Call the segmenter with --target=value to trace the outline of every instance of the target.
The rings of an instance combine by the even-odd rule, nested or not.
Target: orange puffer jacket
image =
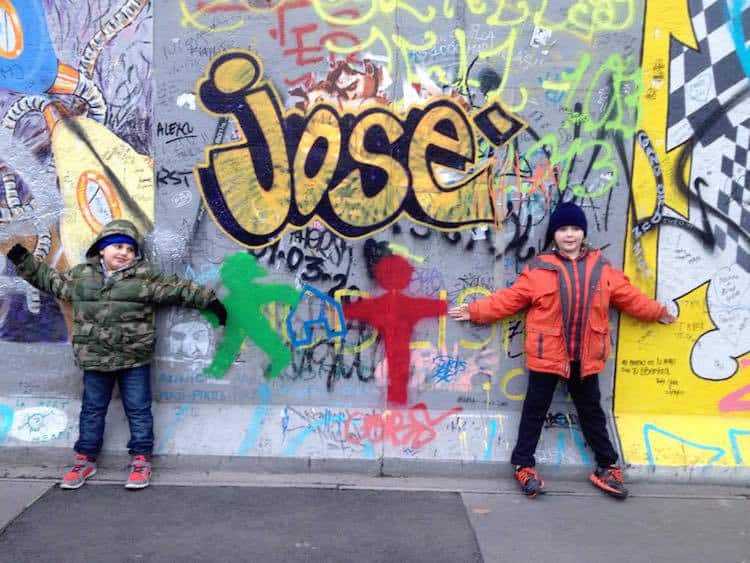
[[[565,339],[563,307],[567,310],[569,297],[563,280],[565,268],[560,257],[553,253],[544,253],[533,259],[523,270],[512,286],[469,304],[471,321],[482,324],[494,322],[527,308],[525,349],[527,366],[530,370],[557,374],[568,378],[570,359]],[[608,317],[610,304],[630,315],[644,321],[657,321],[666,311],[666,307],[645,295],[632,285],[625,274],[610,264],[597,249],[585,254],[585,282],[586,308],[583,312],[583,328],[581,336],[581,375],[585,376],[601,372],[610,353],[610,339]]]

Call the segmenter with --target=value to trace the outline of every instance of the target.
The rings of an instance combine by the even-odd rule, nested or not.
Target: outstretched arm
[[[511,287],[502,289],[487,297],[475,301],[470,304],[465,304],[451,309],[448,314],[453,318],[460,321],[469,320],[479,324],[491,323],[516,313],[529,306],[532,300],[533,290],[530,270],[526,267]]]
[[[72,279],[70,273],[61,273],[38,260],[22,246],[17,244],[8,252],[8,257],[15,265],[18,273],[21,277],[33,286],[43,291],[50,293],[60,300],[70,301],[72,296]]]
[[[199,309],[204,309],[217,298],[212,290],[192,281],[183,279],[175,275],[162,274],[156,270],[146,285],[150,294],[151,301],[160,305],[184,306]]]
[[[631,284],[627,276],[619,270],[610,266],[611,271],[610,302],[621,311],[642,321],[652,322],[659,321],[666,324],[672,324],[677,317],[669,313],[666,306],[648,297],[637,288]]]

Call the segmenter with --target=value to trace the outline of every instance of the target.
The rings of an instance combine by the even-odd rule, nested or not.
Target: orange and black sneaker
[[[536,470],[531,467],[516,466],[514,473],[515,477],[521,486],[523,493],[530,498],[534,498],[539,494],[545,494],[544,483]]]
[[[611,466],[609,467],[599,467],[590,475],[590,480],[594,485],[613,497],[624,500],[628,495],[628,491],[624,486],[621,468]]]

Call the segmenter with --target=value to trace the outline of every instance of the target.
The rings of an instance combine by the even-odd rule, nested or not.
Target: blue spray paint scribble
[[[341,304],[331,297],[312,286],[305,285],[300,296],[300,301],[292,309],[286,319],[286,325],[289,338],[292,344],[295,348],[314,344],[313,339],[314,327],[319,326],[324,327],[327,339],[338,337],[343,338],[346,334],[346,322]],[[294,330],[293,321],[297,313],[298,308],[308,294],[313,296],[311,298],[319,300],[318,316],[314,318],[303,321],[303,326],[304,336],[298,338]],[[338,318],[338,325],[342,328],[339,330],[333,329],[328,321],[328,311],[333,310]]]
[[[183,277],[184,277],[197,283],[204,285],[220,277],[219,266],[212,264],[202,264],[198,273],[192,266],[188,265],[185,270]]]
[[[164,452],[171,437],[179,421],[184,417],[191,405],[190,403],[183,403],[178,409],[173,419],[168,425],[159,441],[159,445],[157,449],[157,453],[162,453]]]
[[[271,402],[271,387],[266,383],[261,383],[258,388],[258,405],[254,410],[253,416],[246,430],[244,439],[239,447],[238,455],[247,455],[247,452],[256,444],[262,423],[266,416],[268,411],[268,406]]]
[[[337,422],[339,423],[347,421],[347,417],[344,413],[336,415],[326,416],[311,422],[294,437],[287,445],[282,452],[282,455],[293,456],[308,436],[316,430],[322,425],[330,425],[331,422]]]
[[[289,411],[288,407],[284,407],[284,414],[281,421],[282,431],[282,444],[286,438],[286,433],[288,428],[289,420],[290,420]]]
[[[710,466],[726,454],[726,449],[715,446],[708,446],[690,441],[659,428],[652,424],[645,424],[643,427],[643,436],[649,465],[655,466],[655,460],[649,436],[649,432],[655,432],[681,443],[699,449],[717,452],[709,461],[705,466]]]
[[[738,436],[750,436],[750,431],[746,430],[739,430],[734,428],[729,430],[729,440],[731,444],[734,457],[736,465],[744,465],[744,461],[740,451],[739,446],[737,439]],[[0,436],[0,442],[2,441],[1,434]]]
[[[12,424],[14,415],[14,409],[7,405],[0,404],[0,443],[3,443],[12,428]]]
[[[572,428],[568,429],[571,434],[575,445],[581,458],[582,464],[586,465],[590,465],[592,461],[580,430]],[[556,465],[559,466],[562,464],[566,447],[566,430],[560,430],[557,434],[557,444]]]
[[[461,373],[466,370],[467,365],[466,361],[446,355],[438,355],[433,360],[434,368],[431,375],[431,379],[435,382],[449,382],[456,378]]]
[[[498,421],[494,419],[489,422],[489,435],[487,440],[487,444],[484,455],[484,461],[490,461],[495,441],[497,436],[498,430]]]
[[[750,77],[750,51],[747,47],[745,42],[746,40],[743,28],[742,16],[745,9],[744,0],[727,0],[728,14],[728,25],[735,47],[737,56],[741,64],[746,75]]]
[[[364,447],[363,454],[366,459],[375,459],[376,455],[374,448],[372,444],[369,440],[364,440],[362,443],[363,449]]]
[[[565,448],[565,431],[558,431],[557,436],[557,442],[556,461],[555,465],[559,466],[562,465],[563,460],[563,456]]]

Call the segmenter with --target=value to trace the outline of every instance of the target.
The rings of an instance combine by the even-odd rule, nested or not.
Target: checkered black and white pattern
[[[698,51],[693,50],[673,39],[670,51],[670,91],[667,144],[669,150],[685,142],[706,126],[702,140],[706,145],[724,134],[731,135],[735,126],[746,120],[750,112],[750,101],[746,104],[741,103],[728,112],[720,111],[735,95],[750,84],[737,54],[728,23],[729,15],[726,0],[688,0]],[[743,28],[747,30],[746,36],[750,39],[750,6],[742,12]]]
[[[729,26],[729,10],[727,0],[689,0],[689,8],[698,47],[697,52],[672,39],[670,55],[670,91],[668,121],[667,146],[669,151],[692,138],[694,142],[691,187],[695,177],[700,176],[707,180],[709,185],[700,190],[702,199],[728,218],[746,232],[750,231],[750,94],[728,107],[738,93],[749,87],[750,83],[735,49]],[[743,269],[750,272],[750,249],[739,229],[712,216],[711,222],[718,249],[732,256]],[[745,37],[750,38],[750,5],[742,10],[742,25]]]
[[[726,149],[721,156],[721,174],[723,178],[723,188],[717,191],[715,201],[710,201],[717,209],[736,224],[746,233],[750,233],[750,171],[748,167],[750,156],[750,119],[734,129],[734,135],[730,138],[734,144],[734,154],[727,154]],[[714,233],[718,247],[722,249],[736,250],[736,261],[744,270],[750,272],[750,249],[746,239],[740,240],[740,230],[732,225],[727,223],[726,228],[714,224]]]

